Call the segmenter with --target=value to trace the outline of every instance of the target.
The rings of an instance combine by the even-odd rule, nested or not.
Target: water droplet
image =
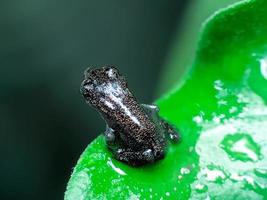
[[[214,88],[217,90],[223,90],[223,82],[220,80],[216,80],[214,83]]]
[[[210,196],[207,196],[205,200],[210,200]]]
[[[254,178],[250,177],[252,176],[244,175],[240,175],[236,173],[232,173],[234,174],[231,174],[230,178],[231,180],[240,182],[241,181],[253,187],[255,187],[255,183]]]
[[[260,70],[263,77],[267,80],[267,58],[263,59],[261,59],[260,62]]]
[[[230,114],[237,112],[237,107],[234,106],[229,109],[229,113],[232,113]]]
[[[184,167],[180,169],[180,172],[183,176],[185,174],[189,174],[190,172],[191,171],[187,168],[184,168]]]
[[[228,96],[228,92],[227,89],[224,88],[224,83],[220,80],[216,80],[214,83],[214,88],[217,92],[216,96],[215,97],[220,100],[225,101],[222,99]],[[228,103],[226,102],[222,102],[222,104]]]
[[[198,193],[203,193],[207,191],[208,187],[205,185],[201,184],[197,184],[196,186],[195,184],[195,188]]]
[[[114,171],[121,175],[126,175],[126,173],[122,170],[114,165],[111,159],[110,158],[107,162],[107,164],[111,166]]]
[[[223,105],[227,105],[227,101],[225,100],[219,100],[218,103],[218,105],[223,106]]]
[[[170,193],[168,192],[164,193],[167,195],[165,196],[170,196]]]
[[[267,167],[266,169],[262,168],[257,168],[254,170],[256,175],[260,177],[266,178],[267,176]]]
[[[194,119],[192,120],[198,124],[202,122],[203,122],[203,117],[201,116],[196,116],[193,118]]]
[[[231,180],[238,181],[242,181],[243,179],[243,177],[238,175],[237,173],[232,173],[230,177]]]
[[[217,124],[219,124],[221,120],[218,116],[216,116],[213,118],[213,122]]]
[[[221,143],[221,148],[225,150],[231,160],[238,160],[246,162],[247,161],[251,161],[255,162],[259,160],[260,154],[260,147],[255,143],[251,137],[251,136],[244,134],[235,134],[231,135],[226,135]]]
[[[206,173],[206,178],[208,181],[215,182],[222,182],[226,177],[226,176],[223,171],[222,171],[218,169],[211,169],[207,168],[203,171],[205,175]]]

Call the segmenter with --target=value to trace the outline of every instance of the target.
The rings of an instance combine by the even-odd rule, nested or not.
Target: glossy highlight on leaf
[[[267,0],[243,1],[217,13],[207,22],[201,36],[195,62],[190,72],[184,79],[176,90],[155,102],[160,106],[162,117],[176,126],[180,130],[182,137],[182,143],[175,145],[171,144],[166,158],[153,164],[137,168],[130,167],[113,159],[112,155],[106,148],[103,137],[99,136],[96,140],[89,145],[81,156],[70,178],[65,195],[66,200],[81,199],[182,199],[267,199],[267,64]]]

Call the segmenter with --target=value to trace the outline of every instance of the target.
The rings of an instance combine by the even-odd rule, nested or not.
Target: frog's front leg
[[[134,151],[133,149],[129,148],[118,148],[114,153],[115,158],[120,161],[125,162],[131,165],[136,166],[142,165],[146,163],[151,163],[155,160],[154,157],[152,150],[150,149],[145,150],[141,151]]]
[[[175,129],[174,127],[164,120],[159,116],[159,107],[155,105],[141,104],[142,107],[146,113],[154,122],[155,123],[160,123],[161,127],[164,129],[168,136],[171,141],[176,142],[180,141],[180,139],[181,139],[179,134]]]
[[[112,146],[115,145],[115,141],[116,137],[115,135],[115,131],[107,125],[106,124],[105,136],[105,140],[108,146]]]
[[[124,143],[121,140],[118,132],[111,128],[107,125],[106,126],[105,134],[104,134],[107,147],[112,151],[114,151],[119,148],[118,147],[122,145]]]
[[[123,142],[120,140],[119,133],[118,133],[107,125],[106,127],[105,136],[106,143],[108,147],[113,153],[115,158],[120,161],[125,162],[131,165],[136,166],[155,161],[154,160],[154,156],[152,150],[150,149],[145,150],[141,151],[136,151],[130,148],[124,148],[123,146]]]

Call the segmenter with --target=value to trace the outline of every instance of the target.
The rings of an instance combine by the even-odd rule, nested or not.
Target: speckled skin
[[[177,142],[179,140],[179,136],[175,130],[166,122],[161,119],[158,114],[159,110],[157,106],[140,104],[136,100],[135,98],[129,90],[126,82],[123,76],[121,76],[115,67],[108,66],[106,67],[91,69],[87,69],[85,72],[85,78],[81,85],[81,92],[86,100],[86,102],[93,106],[101,115],[107,124],[105,135],[107,146],[113,153],[116,159],[128,163],[129,165],[138,166],[148,163],[150,163],[163,158],[166,151],[167,141],[167,137],[173,141]]]

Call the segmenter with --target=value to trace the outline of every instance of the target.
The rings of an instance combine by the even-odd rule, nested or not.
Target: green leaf
[[[194,64],[189,74],[185,77],[176,90],[156,102],[161,108],[161,116],[175,125],[180,130],[182,137],[182,143],[175,145],[170,145],[168,153],[165,159],[151,165],[139,168],[133,168],[115,160],[105,146],[103,137],[99,136],[94,142],[89,145],[80,158],[69,181],[65,195],[65,200],[104,199],[226,199],[267,199],[267,88],[267,0],[251,0],[235,4],[231,7],[221,11],[212,17],[207,23],[202,35]]]

